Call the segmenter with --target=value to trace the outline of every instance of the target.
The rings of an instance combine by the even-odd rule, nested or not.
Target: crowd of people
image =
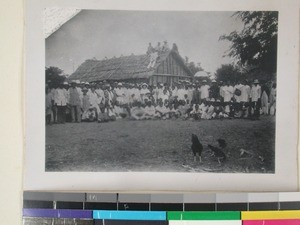
[[[182,81],[171,85],[158,83],[157,85],[149,85],[145,83],[137,84],[139,83],[118,82],[110,83],[105,81],[97,83],[80,82],[78,79],[69,83],[65,82],[57,85],[49,83],[46,86],[46,124],[73,122],[92,121],[104,122],[113,121],[121,119],[142,120],[162,120],[171,119],[194,120],[203,120],[234,118],[240,118],[259,119],[260,115],[265,114],[275,115],[276,107],[276,82],[269,85],[261,85],[257,79],[252,82],[244,81],[240,81],[233,84],[229,81],[223,83],[212,80],[209,85],[207,80],[203,80],[199,82]]]

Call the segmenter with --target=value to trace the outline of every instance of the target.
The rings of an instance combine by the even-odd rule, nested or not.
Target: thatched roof
[[[118,80],[135,79],[139,79],[148,78],[154,74],[157,68],[160,64],[163,61],[171,54],[175,54],[181,62],[185,69],[189,69],[185,66],[181,57],[176,53],[172,51],[161,53],[155,67],[154,68],[146,69],[150,61],[150,57],[145,54],[143,55],[137,55],[123,56],[116,58],[101,60],[90,59],[81,64],[78,68],[69,78],[69,80],[78,80],[92,82],[103,80]]]

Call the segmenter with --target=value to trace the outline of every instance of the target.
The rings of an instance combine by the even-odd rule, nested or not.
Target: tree
[[[46,68],[45,69],[46,82],[49,83],[56,84],[56,85],[61,83],[65,81],[66,79],[66,77],[61,69],[57,67],[51,67],[53,66]]]
[[[244,23],[244,27],[241,32],[234,31],[227,35],[222,35],[219,40],[226,40],[232,43],[227,55],[234,58],[244,66],[250,66],[261,71],[269,73],[276,73],[277,63],[277,47],[278,25],[278,12],[272,11],[239,11],[233,14],[236,19],[240,19]]]
[[[239,72],[238,68],[234,66],[231,64],[224,64],[219,68],[217,69],[215,74],[216,78],[216,80],[224,82],[228,81],[232,82],[236,82],[242,79],[243,79],[243,77],[241,73]]]
[[[190,70],[192,73],[193,74],[195,74],[199,71],[204,71],[204,69],[202,68],[200,63],[197,63],[197,65],[193,62],[188,62],[186,65]]]

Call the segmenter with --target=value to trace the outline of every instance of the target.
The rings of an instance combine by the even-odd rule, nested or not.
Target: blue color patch
[[[105,210],[94,210],[93,213],[93,219],[97,219],[116,220],[155,220],[157,221],[166,220],[166,212],[164,211],[125,211]]]

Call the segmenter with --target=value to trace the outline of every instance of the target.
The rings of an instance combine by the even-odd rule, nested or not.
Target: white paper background
[[[299,1],[285,1],[275,0],[265,1],[257,0],[253,1],[227,0],[218,1],[214,0],[205,1],[197,0],[102,0],[95,1],[91,0],[54,0],[50,1],[28,0],[26,5],[25,44],[25,122],[26,142],[24,182],[24,190],[55,190],[82,191],[86,190],[103,191],[296,191],[298,182],[297,177],[297,161],[298,85],[299,37]],[[145,173],[139,172],[135,173],[129,172],[125,173],[67,172],[45,172],[45,143],[44,108],[44,83],[45,53],[42,18],[42,10],[46,7],[66,7],[84,9],[150,10],[207,11],[265,10],[279,10],[279,34],[277,87],[278,105],[276,120],[276,174],[249,174],[175,173]]]

